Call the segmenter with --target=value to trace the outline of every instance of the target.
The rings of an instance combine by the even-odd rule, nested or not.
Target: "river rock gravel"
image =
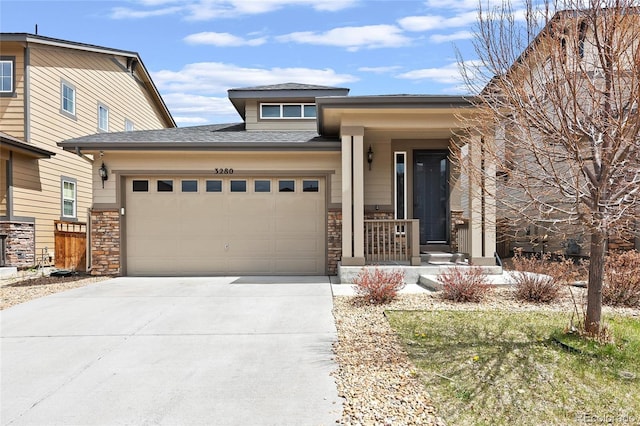
[[[497,288],[480,303],[455,303],[443,300],[439,292],[426,292],[418,294],[401,294],[391,303],[384,305],[370,305],[353,296],[335,296],[333,312],[338,333],[338,340],[333,347],[339,368],[334,374],[340,396],[344,398],[344,409],[340,424],[353,426],[358,425],[446,425],[445,421],[438,416],[437,408],[432,405],[431,399],[401,343],[391,328],[384,314],[385,310],[498,310],[511,312],[540,310],[563,311],[570,315],[577,308],[580,315],[584,310],[586,289],[566,286],[559,301],[551,304],[537,304],[521,302],[515,299],[512,288]],[[640,309],[603,306],[603,313],[613,313],[640,318]]]

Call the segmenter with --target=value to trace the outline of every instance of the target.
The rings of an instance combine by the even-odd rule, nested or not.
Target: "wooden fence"
[[[86,271],[86,246],[87,230],[86,223],[78,222],[55,221],[55,229],[54,233],[55,241],[55,268],[68,269],[78,271]]]

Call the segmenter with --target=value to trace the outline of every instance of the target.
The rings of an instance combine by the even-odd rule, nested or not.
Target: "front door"
[[[413,217],[420,220],[420,244],[447,244],[449,237],[448,214],[449,199],[448,166],[448,151],[415,151],[413,165]]]

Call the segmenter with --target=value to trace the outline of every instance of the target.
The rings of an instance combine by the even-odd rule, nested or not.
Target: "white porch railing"
[[[470,254],[470,236],[469,223],[468,219],[463,219],[463,222],[456,224],[456,234],[457,252]]]
[[[419,226],[419,220],[413,219],[411,220],[365,220],[365,239],[364,244],[365,258],[368,263],[372,263],[392,261],[409,261],[412,265],[420,263]]]

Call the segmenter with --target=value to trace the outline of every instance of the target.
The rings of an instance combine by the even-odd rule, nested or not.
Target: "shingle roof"
[[[319,136],[316,131],[246,131],[244,123],[232,123],[153,130],[110,133],[100,133],[68,140],[59,143],[64,149],[71,150],[76,148],[89,149],[99,149],[103,147],[118,149],[199,149],[213,150],[218,149],[264,149],[293,148],[297,147],[327,149],[339,144],[338,139]]]
[[[344,88],[316,85],[290,82],[279,84],[258,86],[241,88],[235,88],[229,90],[236,91],[259,91],[282,90],[345,90],[349,89]]]

